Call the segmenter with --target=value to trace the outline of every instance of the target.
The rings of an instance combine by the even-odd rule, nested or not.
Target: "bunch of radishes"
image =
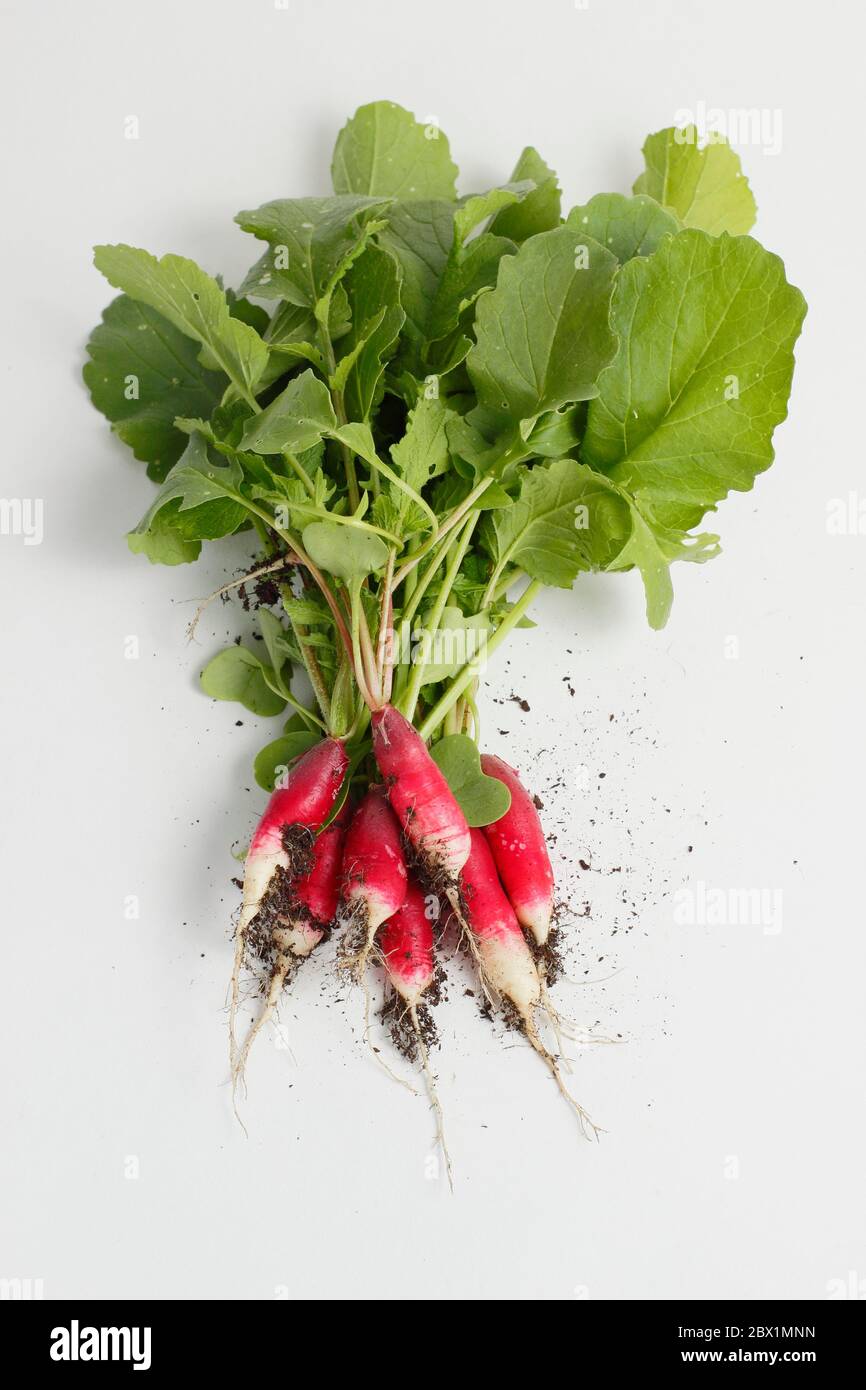
[[[360,107],[336,136],[330,197],[278,197],[235,218],[256,241],[256,259],[236,291],[182,255],[155,256],[126,242],[96,247],[95,264],[120,292],[91,336],[84,375],[93,399],[160,488],[127,541],[154,564],[177,565],[197,560],[203,544],[243,533],[258,540],[253,567],[198,606],[241,585],[258,585],[258,648],[236,639],[200,672],[206,695],[239,702],[257,718],[292,717],[256,756],[255,779],[272,797],[249,847],[231,988],[231,1070],[236,1087],[252,1047],[298,964],[335,928],[344,975],[365,983],[370,963],[382,966],[391,990],[388,1017],[404,1051],[421,1059],[432,1094],[430,1003],[437,993],[434,951],[445,929],[455,929],[477,971],[485,1006],[497,1006],[543,1059],[588,1131],[595,1129],[563,1085],[558,1057],[540,1038],[545,1014],[557,1040],[563,1032],[550,1001],[552,873],[536,808],[514,770],[480,753],[480,673],[548,586],[568,589],[590,572],[639,572],[651,627],[663,628],[672,606],[671,564],[704,562],[719,551],[716,535],[696,530],[731,489],[746,491],[773,459],[772,431],[784,419],[805,303],[777,258],[748,235],[756,207],[736,153],[717,137],[702,146],[694,128],[651,134],[632,195],[601,193],[566,210],[557,176],[534,147],[525,147],[509,180],[461,196],[445,133],[387,100]],[[253,971],[264,1001],[242,1040],[237,1026],[242,984]]]
[[[393,994],[393,1032],[410,1040],[409,1054],[419,1053],[430,1078],[426,1039],[433,1035],[425,1002],[434,982],[436,937],[453,918],[476,964],[484,997],[502,1010],[544,1060],[583,1122],[595,1129],[564,1086],[556,1059],[540,1039],[536,1016],[545,994],[544,950],[548,942],[553,906],[553,875],[538,811],[515,771],[496,756],[482,756],[483,772],[506,785],[512,799],[507,813],[484,829],[470,828],[443,775],[416,729],[389,703],[372,710],[372,755],[380,777],[355,805],[345,742],[330,736],[299,757],[288,771],[284,786],[274,792],[253,837],[247,858],[232,985],[231,1038],[233,1080],[240,1080],[253,1039],[274,1012],[281,991],[296,968],[334,927],[344,931],[338,962],[360,980],[371,957],[383,966]],[[258,971],[264,963],[263,1006],[240,1046],[235,1033],[241,971],[245,964]]]

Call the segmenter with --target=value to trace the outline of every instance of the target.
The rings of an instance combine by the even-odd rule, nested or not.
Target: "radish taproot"
[[[334,921],[338,900],[343,841],[351,809],[345,804],[332,822],[319,833],[311,847],[307,870],[293,882],[283,881],[282,889],[260,914],[249,934],[255,936],[254,949],[270,973],[264,1004],[233,1061],[233,1080],[235,1087],[242,1077],[253,1041],[268,1020],[273,1017],[279,997],[291,971],[307,958],[324,937]]]
[[[271,931],[284,929],[277,924],[280,907],[291,905],[295,888],[303,882],[319,904],[315,833],[330,816],[348,768],[348,759],[343,742],[329,737],[299,757],[288,770],[286,784],[273,793],[255,831],[246,857],[242,909],[237,929],[231,987],[230,1026],[230,1052],[233,1078],[238,1081],[252,1038],[248,1037],[241,1056],[237,1050],[236,1019],[239,1000],[240,973],[250,944],[259,959],[272,955]],[[270,1016],[286,974],[285,969],[274,993],[274,974],[269,981],[265,1015]],[[309,921],[310,909],[305,907],[298,921]],[[299,946],[304,932],[300,926],[289,929],[298,931]],[[337,866],[332,866],[335,883]]]
[[[544,832],[533,800],[514,769],[496,755],[482,754],[480,760],[483,773],[503,783],[511,793],[511,808],[499,819],[483,828],[498,872],[518,920],[532,935],[537,946],[544,947],[548,940],[554,899],[554,878]]]
[[[342,915],[351,926],[341,952],[340,963],[360,979],[379,927],[403,906],[407,892],[407,873],[399,824],[390,805],[386,789],[379,784],[370,788],[354,815],[347,831],[343,852]]]
[[[434,895],[426,895],[414,880],[409,880],[404,904],[379,930],[377,942],[386,974],[395,993],[386,1014],[391,1016],[393,1038],[400,1050],[409,1057],[419,1056],[424,1072],[430,1101],[436,1120],[437,1138],[445,1158],[449,1184],[453,1187],[452,1167],[444,1136],[444,1119],[429,1058],[429,1047],[436,1039],[435,1027],[422,998],[433,986],[435,978],[434,943],[434,922],[438,917],[438,902]],[[411,1032],[404,1027],[407,1018],[411,1027]]]
[[[416,857],[418,869],[426,884],[447,891],[454,883],[470,852],[469,829],[465,818],[444,776],[432,758],[421,734],[393,706],[385,705],[372,713],[373,751],[393,808]]]
[[[485,833],[474,827],[470,832],[471,850],[461,875],[463,913],[471,935],[471,943],[486,992],[494,992],[512,1008],[513,1020],[550,1070],[561,1093],[574,1110],[585,1133],[598,1134],[598,1128],[565,1086],[557,1059],[544,1044],[538,1033],[536,1010],[544,1003],[543,982],[512,905],[504,890]]]

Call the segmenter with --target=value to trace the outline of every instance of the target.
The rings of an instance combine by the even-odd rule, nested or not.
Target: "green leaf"
[[[241,288],[243,293],[266,299],[281,298],[311,312],[330,295],[355,258],[360,255],[372,235],[383,224],[373,216],[385,206],[385,200],[363,197],[308,197],[270,201],[257,209],[239,212],[235,220],[244,230],[269,243],[270,248],[246,276]]]
[[[573,225],[609,249],[621,264],[635,257],[652,254],[665,236],[674,234],[680,230],[680,224],[675,216],[650,197],[643,195],[629,197],[616,193],[596,194],[588,203],[574,207],[566,218],[566,225]]]
[[[667,623],[673,600],[673,590],[669,566],[673,559],[684,559],[702,562],[718,553],[717,537],[709,534],[689,538],[663,532],[649,523],[629,498],[631,520],[631,534],[617,557],[607,568],[619,571],[634,566],[640,571],[645,590],[647,619],[652,629],[659,630]]]
[[[275,674],[248,648],[241,646],[232,646],[217,654],[201,672],[200,685],[205,694],[215,699],[239,702],[252,713],[266,717],[278,714],[285,708],[286,701],[270,687]]]
[[[529,146],[523,149],[511,177],[512,184],[531,179],[535,186],[520,202],[499,212],[488,230],[495,234],[520,243],[537,234],[558,227],[561,219],[561,197],[556,174],[549,167],[534,147]]]
[[[559,458],[572,451],[580,441],[580,424],[584,407],[580,404],[573,406],[566,406],[558,411],[550,412],[540,417],[526,440],[527,452],[534,457]]]
[[[532,180],[527,179],[522,181],[500,186],[482,194],[472,195],[463,200],[455,214],[454,221],[455,241],[461,245],[475,228],[502,210],[520,202],[532,192],[536,186]]]
[[[428,685],[450,678],[472,659],[482,660],[486,642],[491,626],[490,616],[485,612],[466,615],[457,606],[449,606],[444,609],[438,630],[433,634],[424,633],[419,649],[414,659],[424,663],[423,684]]]
[[[269,657],[274,678],[275,693],[285,693],[291,679],[291,664],[294,652],[289,635],[276,615],[266,607],[261,607],[258,611],[258,620],[267,653]],[[288,676],[284,677],[283,672],[287,662],[289,666]]]
[[[384,569],[389,552],[382,539],[375,534],[329,522],[313,522],[305,527],[303,533],[303,546],[318,567],[348,583]]]
[[[495,411],[505,411],[512,420],[534,420],[539,414],[596,395],[598,374],[612,358],[616,343],[608,325],[609,302],[617,262],[608,250],[569,227],[562,227],[529,239],[516,255],[501,259],[497,287],[479,300],[476,318],[476,342],[466,362],[480,402]]]
[[[485,232],[474,239],[464,248],[455,247],[443,273],[431,305],[425,332],[431,342],[446,336],[457,328],[464,313],[475,303],[482,292],[495,285],[502,257],[515,254],[518,248],[514,242]]]
[[[715,235],[725,232],[736,234],[748,232],[754,224],[756,213],[755,200],[741,168],[740,159],[720,134],[712,133],[704,147],[699,146],[697,127],[692,125],[682,128],[666,128],[649,136],[643,147],[646,168],[633,185],[633,193],[649,195],[662,205],[673,210],[685,226],[697,228]]]
[[[351,330],[342,340],[343,354],[353,359],[343,387],[346,411],[352,421],[367,421],[380,403],[384,389],[384,364],[393,351],[405,320],[405,314],[399,302],[400,277],[397,263],[393,256],[374,244],[370,244],[345,277],[344,285],[351,310]]]
[[[320,741],[320,735],[308,730],[299,730],[284,735],[266,745],[257,755],[254,762],[254,775],[257,783],[268,793],[273,792],[280,774],[298,757]]]
[[[443,774],[470,827],[479,827],[492,823],[506,814],[511,804],[511,794],[507,787],[497,779],[489,777],[481,770],[479,751],[474,741],[466,735],[446,735],[430,748],[431,755]]]
[[[136,531],[129,532],[126,537],[129,550],[135,554],[144,554],[152,564],[174,565],[193,562],[199,557],[201,550],[201,541],[197,539],[188,539],[171,525],[172,518],[167,512],[163,512],[153,519],[149,530],[140,533]]]
[[[93,262],[110,283],[134,299],[152,307],[183,333],[199,342],[209,355],[244,394],[250,396],[267,363],[269,351],[255,330],[230,314],[225,294],[218,284],[192,261],[175,255],[167,255],[158,260],[146,251],[121,244],[95,247]]]
[[[206,371],[198,361],[196,351],[189,339],[156,311],[122,294],[110,303],[86,345],[90,359],[82,370],[94,406],[111,421],[116,434],[131,448],[136,458],[148,463],[148,476],[161,482],[186,447],[186,440],[173,424],[178,415],[209,415],[221,398],[225,384],[218,374]]]
[[[568,588],[580,572],[605,569],[616,559],[630,534],[631,522],[627,503],[606,479],[573,459],[565,458],[525,471],[517,497],[511,506],[491,513],[498,567],[513,563],[544,584]]]
[[[687,532],[731,490],[747,491],[773,460],[772,433],[785,417],[794,364],[793,349],[806,310],[803,296],[786,281],[782,261],[750,238],[712,237],[700,231],[685,231],[664,241],[652,257],[633,259],[620,271],[612,307],[612,325],[621,338],[617,356],[600,378],[598,398],[590,404],[582,457],[635,497],[645,517],[663,527]]]
[[[387,226],[379,232],[378,241],[394,256],[401,268],[401,304],[406,314],[409,331],[417,339],[424,339],[430,308],[453,246],[454,206],[444,201],[421,200],[394,204],[389,210]]]
[[[402,199],[455,199],[457,169],[450,157],[448,140],[436,126],[425,126],[409,112],[395,103],[380,101],[360,107],[338,134],[332,162],[332,178],[335,193],[386,196]]]
[[[421,397],[409,415],[404,436],[391,448],[391,456],[395,469],[409,486],[419,492],[432,478],[446,473],[449,461],[446,425],[450,413],[439,398]],[[394,500],[402,515],[409,502],[405,494],[395,491]]]
[[[319,442],[325,432],[335,427],[336,419],[328,389],[309,367],[292,380],[280,395],[263,411],[246,422],[241,439],[242,448],[261,454],[275,454],[285,450],[294,453],[305,451]]]
[[[131,535],[138,537],[153,533],[154,541],[129,540],[131,548],[148,554],[154,560],[166,547],[156,536],[164,536],[169,526],[188,540],[215,539],[235,532],[247,520],[247,510],[238,493],[243,474],[240,466],[234,459],[224,466],[215,465],[209,455],[205,440],[197,433],[191,435],[184,454],[168,475],[149,509]],[[168,517],[163,512],[172,504]],[[160,562],[179,563],[178,559]]]

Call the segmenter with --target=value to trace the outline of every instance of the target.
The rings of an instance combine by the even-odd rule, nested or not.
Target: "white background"
[[[864,1214],[863,590],[866,535],[828,535],[828,502],[863,487],[862,13],[855,4],[636,0],[542,1],[394,0],[193,0],[3,3],[3,495],[44,498],[44,544],[2,536],[3,1155],[0,1277],[43,1279],[45,1296],[435,1298],[827,1297],[866,1275]],[[485,699],[486,742],[534,776],[555,824],[564,887],[592,912],[569,927],[580,985],[560,990],[562,1011],[623,1043],[579,1050],[572,1084],[607,1133],[586,1144],[535,1057],[477,1017],[457,968],[437,1063],[456,1175],[455,1195],[428,1173],[433,1134],[426,1105],[386,1078],[360,1042],[361,999],[337,997],[327,954],[311,963],[283,1010],[291,1051],[265,1038],[251,1061],[246,1140],[228,1103],[224,1002],[238,845],[264,802],[249,768],[269,729],[237,707],[207,702],[195,686],[201,664],[237,628],[233,609],[215,613],[196,648],[184,642],[190,605],[249,557],[240,541],[185,569],[160,570],[129,554],[122,535],[144,509],[153,487],[89,405],[79,377],[86,335],[112,294],[89,263],[92,243],[115,240],[186,253],[235,284],[257,251],[230,218],[270,197],[326,192],[330,145],[358,103],[386,96],[442,123],[468,190],[503,179],[524,143],[534,142],[563,178],[566,206],[602,189],[629,190],[645,135],[696,105],[781,111],[782,152],[740,147],[760,207],[757,230],[810,300],[789,420],[777,433],[777,466],[719,513],[725,553],[709,567],[679,566],[673,619],[662,635],[647,632],[636,576],[612,576],[542,600],[539,631],[520,633],[492,676],[500,694],[527,697],[532,714]],[[676,923],[676,890],[695,884],[781,892],[781,929]],[[139,117],[140,139],[123,137],[127,116]],[[128,895],[140,898],[139,920],[124,917]],[[127,637],[139,638],[140,659],[124,659]]]

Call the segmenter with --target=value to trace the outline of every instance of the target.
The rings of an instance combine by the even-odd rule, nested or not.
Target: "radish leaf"
[[[258,659],[254,652],[243,646],[231,646],[217,654],[202,671],[200,681],[203,692],[215,699],[238,702],[254,714],[269,717],[280,713],[285,708],[286,700],[272,689],[273,671]]]
[[[225,384],[220,375],[202,368],[191,340],[153,309],[122,294],[110,303],[86,345],[91,360],[82,369],[94,406],[111,421],[115,432],[132,450],[136,458],[148,463],[147,474],[160,483],[186,447],[186,439],[174,426],[175,416],[208,416],[220,401]]]
[[[256,209],[239,212],[234,220],[245,230],[270,244],[270,248],[247,274],[241,287],[241,293],[267,299],[282,298],[297,306],[311,311],[330,294],[381,223],[373,221],[373,215],[384,207],[386,200],[362,197],[309,197],[271,201]]]
[[[218,284],[192,261],[175,255],[166,255],[160,261],[142,249],[121,244],[96,246],[93,261],[109,282],[133,298],[153,308],[183,333],[199,342],[213,360],[243,394],[250,395],[267,363],[268,350],[255,330],[230,314],[225,294]]]
[[[566,225],[572,225],[605,246],[622,264],[636,256],[646,256],[655,251],[664,236],[674,234],[680,230],[680,224],[676,217],[652,198],[644,195],[629,197],[616,193],[596,194],[587,204],[573,207],[566,220]]]
[[[535,420],[539,414],[595,395],[597,377],[613,356],[616,343],[608,325],[609,302],[617,262],[608,250],[569,226],[535,236],[525,243],[517,255],[501,259],[496,289],[479,299],[476,317],[476,342],[466,361],[480,403],[517,421]]]
[[[511,807],[511,794],[507,786],[495,778],[487,776],[481,769],[479,750],[473,739],[464,734],[445,736],[430,748],[431,755],[443,774],[470,827],[481,827],[501,818]]]
[[[534,147],[528,146],[522,151],[511,177],[511,184],[531,179],[535,186],[519,203],[498,213],[488,230],[496,234],[520,243],[537,234],[559,226],[561,215],[560,192],[556,175],[549,167]]]
[[[457,168],[451,159],[447,137],[435,126],[418,122],[410,112],[393,102],[380,101],[360,107],[338,134],[332,161],[332,179],[335,193],[342,194],[384,195],[402,199],[455,199]]]
[[[361,579],[371,573],[383,569],[387,561],[388,551],[383,541],[377,535],[331,522],[312,522],[303,529],[303,546],[316,565],[347,583]]]
[[[736,234],[748,232],[754,224],[756,212],[755,200],[741,168],[740,159],[720,134],[713,132],[704,146],[700,148],[696,126],[692,125],[680,129],[667,128],[649,136],[643,147],[646,168],[633,185],[634,194],[647,194],[664,206],[673,210],[685,226],[699,228],[715,235],[725,232]]]
[[[612,307],[612,324],[621,337],[617,356],[599,379],[598,398],[591,403],[581,457],[634,496],[646,517],[666,528],[688,531],[731,490],[747,491],[773,460],[772,433],[785,416],[794,363],[793,349],[805,312],[804,298],[785,278],[783,263],[751,238],[711,237],[700,231],[685,231],[664,241],[652,257],[633,259],[620,271]]]
[[[263,411],[246,422],[241,437],[241,448],[261,454],[277,454],[285,450],[294,453],[303,452],[317,444],[327,430],[334,428],[337,424],[328,388],[309,368],[292,380],[282,393]]]

